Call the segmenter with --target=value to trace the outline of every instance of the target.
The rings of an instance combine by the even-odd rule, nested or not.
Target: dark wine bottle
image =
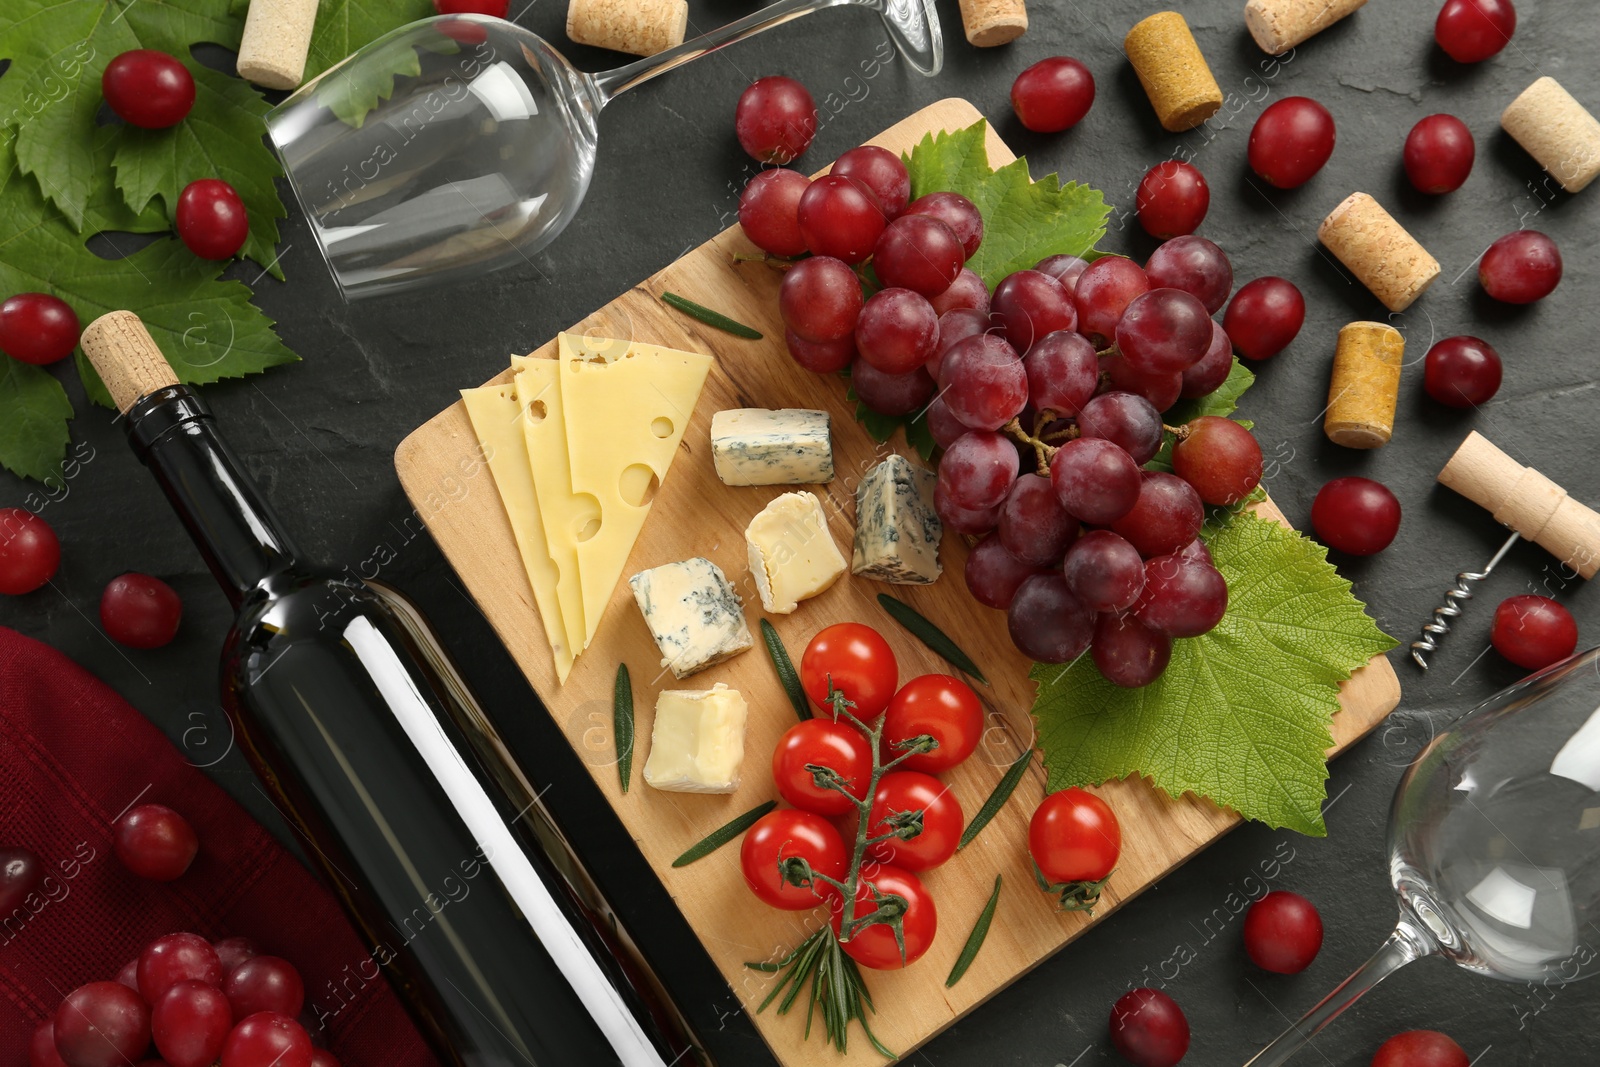
[[[711,1063],[688,1024],[563,835],[415,605],[394,589],[303,564],[280,520],[233,456],[200,398],[176,379],[136,315],[116,311],[89,325],[81,343],[117,402],[135,452],[154,474],[238,613],[221,658],[223,699],[249,760],[372,951],[329,990],[308,990],[308,1003],[321,1022],[337,1014],[362,983],[386,976],[443,1063],[456,1067],[655,1067]]]

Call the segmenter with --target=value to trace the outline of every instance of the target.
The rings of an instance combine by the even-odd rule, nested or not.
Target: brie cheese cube
[[[720,683],[705,691],[663,691],[657,697],[650,752],[643,771],[645,781],[658,790],[701,793],[733,793],[738,787],[745,740],[747,704],[739,692]]]
[[[628,580],[643,617],[663,657],[660,665],[671,669],[675,677],[681,679],[752,647],[753,640],[744,618],[740,598],[720,568],[707,559],[697,557],[643,571]]]
[[[831,538],[821,503],[814,493],[802,492],[781,494],[751,521],[745,532],[751,571],[765,610],[775,614],[793,613],[800,601],[817,595],[831,586],[846,569],[845,561]]]
[[[934,505],[935,474],[894,453],[869,472],[857,488],[857,526],[853,548],[852,574],[895,584],[930,584],[942,574],[938,554],[943,527]]]
[[[834,477],[829,415],[827,411],[800,409],[771,410],[748,408],[717,411],[712,418],[710,437],[715,470],[722,482],[731,486],[827,483]]]

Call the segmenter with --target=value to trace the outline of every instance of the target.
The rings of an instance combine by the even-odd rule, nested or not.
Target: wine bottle
[[[371,950],[329,990],[308,990],[308,1002],[321,1021],[336,1015],[361,984],[385,974],[443,1063],[456,1067],[660,1067],[712,1062],[600,891],[415,606],[395,589],[306,565],[276,515],[225,444],[209,411],[192,390],[178,382],[137,315],[121,310],[88,326],[81,343],[121,411],[133,449],[158,480],[237,612],[222,655],[222,696],[247,757]]]

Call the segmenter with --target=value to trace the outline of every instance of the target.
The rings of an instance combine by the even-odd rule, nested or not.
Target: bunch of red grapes
[[[774,256],[793,257],[779,292],[787,344],[796,363],[821,375],[848,370],[856,397],[872,410],[893,417],[920,413],[941,449],[935,503],[947,527],[978,539],[965,566],[966,583],[979,602],[1005,611],[1016,647],[1038,662],[1068,663],[1089,651],[1104,677],[1123,687],[1143,687],[1162,675],[1175,639],[1206,634],[1226,613],[1228,589],[1199,536],[1207,505],[1235,505],[1255,491],[1262,474],[1262,451],[1248,430],[1227,418],[1200,417],[1181,427],[1165,427],[1161,412],[1219,389],[1232,369],[1234,348],[1260,359],[1276,354],[1299,331],[1305,308],[1298,290],[1282,279],[1261,279],[1243,288],[1228,313],[1229,332],[1211,318],[1229,300],[1234,270],[1219,246],[1191,232],[1204,212],[1205,182],[1187,165],[1140,190],[1140,213],[1180,220],[1179,235],[1158,247],[1145,266],[1115,255],[1093,261],[1058,254],[1004,278],[992,291],[966,264],[984,239],[984,220],[973,202],[953,192],[933,192],[911,202],[908,170],[894,153],[870,146],[848,150],[815,182],[791,170],[768,169],[750,181],[740,201],[740,222],[753,243]],[[1171,471],[1145,469],[1174,435]],[[875,292],[863,277],[869,259]]]

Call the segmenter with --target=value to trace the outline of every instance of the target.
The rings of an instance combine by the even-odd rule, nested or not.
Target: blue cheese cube
[[[935,473],[914,465],[902,455],[893,454],[869,472],[856,490],[857,522],[853,553],[852,574],[895,584],[930,584],[942,574],[938,554],[943,528],[934,505]]]
[[[661,666],[669,668],[680,680],[752,647],[753,640],[742,612],[741,600],[721,569],[707,559],[697,557],[643,571],[628,580],[642,615],[662,655]]]
[[[772,410],[748,408],[719,411],[713,415],[710,436],[715,469],[721,481],[730,486],[827,483],[834,478],[829,413],[821,410],[791,409]]]

